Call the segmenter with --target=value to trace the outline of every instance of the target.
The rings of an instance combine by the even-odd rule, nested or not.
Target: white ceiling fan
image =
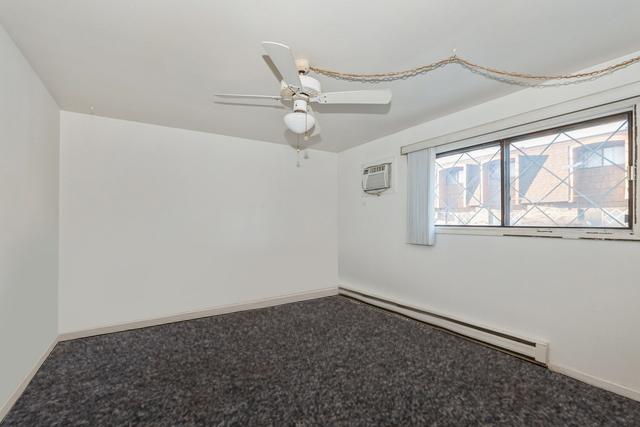
[[[318,127],[315,117],[309,113],[311,103],[324,104],[356,104],[377,105],[390,103],[392,95],[390,90],[367,90],[336,92],[322,92],[321,85],[318,80],[309,76],[309,62],[305,59],[295,59],[289,47],[280,43],[266,41],[262,43],[263,47],[282,77],[280,95],[216,94],[215,96],[221,98],[235,98],[268,99],[293,102],[293,111],[285,115],[284,120],[285,124],[290,131],[296,134],[305,134],[315,127],[314,133],[318,133]]]

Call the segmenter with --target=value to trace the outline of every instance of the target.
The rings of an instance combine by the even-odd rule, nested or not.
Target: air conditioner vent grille
[[[376,165],[368,166],[363,169],[362,178],[362,189],[367,193],[371,193],[378,194],[390,188],[391,185],[390,180],[390,175],[391,163],[383,163]]]

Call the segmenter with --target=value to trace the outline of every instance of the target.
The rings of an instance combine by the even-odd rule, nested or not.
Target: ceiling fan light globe
[[[304,134],[315,126],[315,118],[310,114],[302,112],[293,112],[285,115],[284,120],[285,124],[290,131],[296,134]]]

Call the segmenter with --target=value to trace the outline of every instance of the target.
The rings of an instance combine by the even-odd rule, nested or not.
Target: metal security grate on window
[[[628,149],[628,117],[623,115],[596,122],[545,133],[509,141],[507,148],[513,169],[510,180],[509,225],[524,227],[573,227],[628,228],[629,222]]]
[[[436,216],[436,225],[454,225],[467,226],[471,225],[494,226],[501,226],[501,188],[500,145],[493,144],[492,146],[472,149],[438,156],[436,160],[436,190],[435,194]]]
[[[569,228],[630,229],[634,201],[630,170],[633,163],[631,137],[631,112],[615,115],[537,132],[454,151],[438,154],[436,161],[436,192],[435,196],[436,226],[496,226],[526,228]]]

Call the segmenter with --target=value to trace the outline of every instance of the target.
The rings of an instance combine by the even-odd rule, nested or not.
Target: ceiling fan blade
[[[287,85],[296,89],[302,88],[298,70],[296,66],[294,58],[290,48],[284,44],[273,42],[264,41],[262,43],[263,47],[280,73]]]
[[[311,99],[311,101],[321,104],[387,104],[391,102],[392,94],[390,90],[384,89],[386,90],[366,90],[356,91],[334,92],[330,92],[322,93],[316,97]]]
[[[262,95],[240,94],[214,94],[214,96],[222,98],[240,98],[261,99],[267,99],[280,100],[283,98],[280,96]]]

